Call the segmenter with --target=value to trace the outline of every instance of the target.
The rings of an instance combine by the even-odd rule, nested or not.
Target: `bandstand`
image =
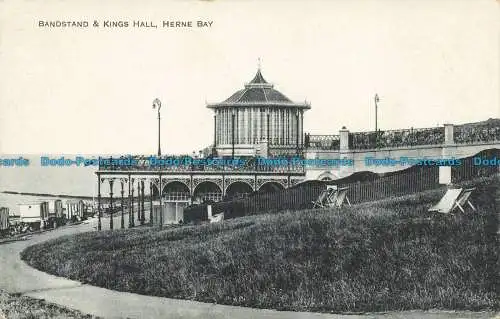
[[[152,166],[148,156],[134,156],[137,165],[100,165],[97,172],[98,182],[98,200],[101,204],[101,185],[105,183],[109,184],[110,211],[113,211],[115,187],[121,196],[118,203],[122,208],[121,228],[125,226],[123,215],[125,208],[129,214],[129,227],[133,227],[137,223],[144,224],[146,220],[163,225],[166,221],[162,219],[165,215],[160,213],[160,218],[155,217],[155,203],[159,205],[160,197],[164,206],[176,207],[169,210],[171,215],[175,215],[174,223],[182,219],[179,209],[197,201],[219,201],[225,198],[241,196],[257,191],[270,192],[290,187],[304,180],[305,172],[304,166],[258,166],[255,157],[282,156],[298,156],[303,158],[304,146],[303,121],[304,112],[312,107],[307,102],[299,103],[293,102],[264,79],[260,66],[254,78],[241,89],[222,102],[205,105],[214,111],[214,141],[210,158],[246,158],[246,164],[241,166],[174,165]],[[161,156],[163,160],[184,158],[187,156]],[[149,200],[149,212],[146,212],[145,205]],[[113,228],[111,217],[109,228]]]
[[[167,223],[178,223],[182,221],[183,207],[201,201],[214,201],[241,196],[257,191],[270,192],[288,188],[306,180],[334,180],[362,171],[381,173],[403,169],[406,167],[377,166],[368,168],[363,161],[368,156],[381,158],[407,156],[417,158],[463,158],[488,149],[500,149],[500,120],[494,118],[476,125],[458,125],[446,124],[440,127],[369,132],[351,132],[344,127],[335,135],[312,135],[303,133],[303,119],[305,111],[311,108],[309,102],[294,103],[265,80],[259,67],[255,77],[241,89],[222,102],[205,105],[214,111],[214,144],[206,148],[212,151],[207,158],[245,159],[244,166],[193,164],[193,156],[166,155],[159,157],[166,162],[188,158],[192,160],[180,165],[152,165],[151,156],[133,156],[135,165],[116,165],[109,159],[109,164],[100,164],[97,173],[98,185],[99,229],[101,229],[102,202],[101,197],[101,187],[105,182],[109,187],[109,211],[114,212],[114,206],[120,206],[121,216],[120,227],[125,228],[124,210],[127,211],[129,227],[148,222],[161,226]],[[257,164],[258,156],[288,158],[350,160],[354,165],[333,167],[296,165],[262,166]],[[113,228],[113,218],[110,218],[110,228]]]

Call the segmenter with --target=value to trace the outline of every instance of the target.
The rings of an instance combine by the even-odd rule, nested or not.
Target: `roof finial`
[[[261,59],[262,58],[258,57],[258,69],[260,72],[261,68]]]

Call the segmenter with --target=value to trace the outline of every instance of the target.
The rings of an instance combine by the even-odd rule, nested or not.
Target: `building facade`
[[[258,156],[300,154],[304,147],[303,121],[305,111],[311,108],[310,104],[306,102],[300,103],[294,102],[273,87],[275,86],[265,80],[259,68],[254,78],[242,88],[221,103],[207,104],[207,107],[214,110],[214,148],[218,156]]]

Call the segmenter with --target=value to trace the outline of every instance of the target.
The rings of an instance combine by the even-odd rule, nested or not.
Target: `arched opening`
[[[284,186],[282,184],[275,182],[266,182],[259,188],[259,192],[268,193],[276,192],[284,189]]]
[[[252,193],[253,191],[252,187],[248,184],[244,182],[234,182],[227,187],[226,192],[226,198],[230,199],[233,198],[238,198],[246,196],[248,194]]]
[[[180,201],[189,200],[190,198],[190,192],[189,187],[185,184],[181,182],[177,181],[173,181],[168,183],[163,188],[163,198],[169,201]]]
[[[213,201],[217,202],[222,200],[222,191],[218,185],[213,182],[209,181],[206,181],[201,183],[197,186],[196,187],[193,192],[193,197],[194,201]]]
[[[336,172],[327,171],[323,171],[317,178],[317,180],[324,181],[331,181],[336,179],[339,177],[334,173]]]

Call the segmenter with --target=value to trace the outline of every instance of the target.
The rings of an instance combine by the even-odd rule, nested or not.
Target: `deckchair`
[[[224,220],[224,212],[217,214],[212,216],[210,219],[210,223],[221,222]]]
[[[452,212],[457,206],[463,213],[465,212],[463,207],[461,207],[467,203],[473,210],[474,211],[476,211],[476,209],[472,204],[469,199],[472,193],[475,189],[476,188],[470,188],[468,189],[464,189],[457,200],[456,199],[455,205],[452,209]]]
[[[472,204],[470,203],[469,198],[471,194],[476,188],[472,188],[466,189],[459,188],[457,189],[448,189],[444,196],[443,196],[439,202],[428,210],[430,212],[436,212],[443,213],[447,214],[452,212],[458,207],[464,213],[463,204],[468,203],[473,210],[476,210]]]
[[[352,205],[351,204],[347,196],[347,191],[350,187],[345,187],[343,188],[339,188],[329,197],[329,201],[330,207],[338,207],[338,208],[342,207],[342,206],[345,201],[347,202],[350,207]]]
[[[313,205],[313,208],[321,207],[322,208],[326,207],[327,202],[329,194],[330,194],[331,190],[327,188],[327,189],[322,191],[322,192],[318,197],[316,201],[312,201]]]

